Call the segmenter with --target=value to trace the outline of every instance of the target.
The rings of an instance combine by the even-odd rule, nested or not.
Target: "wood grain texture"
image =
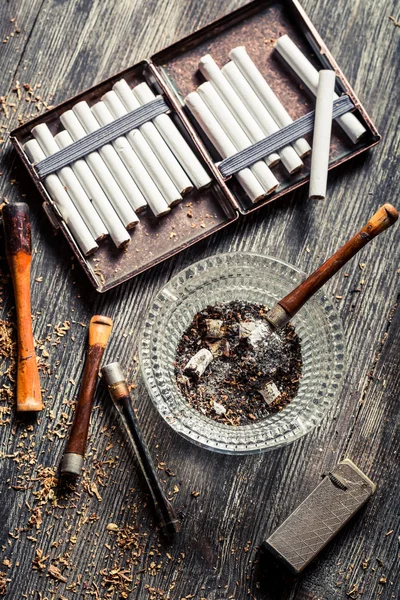
[[[163,598],[151,589],[165,590],[173,600],[187,597],[212,599],[331,600],[353,598],[392,600],[399,592],[398,546],[399,464],[398,458],[399,330],[399,232],[396,227],[371,243],[345,270],[326,285],[326,294],[336,298],[347,338],[347,372],[341,396],[319,428],[300,441],[282,450],[253,457],[233,457],[211,454],[179,438],[160,420],[136,374],[135,354],[143,318],[154,294],[171,276],[194,261],[218,252],[244,250],[270,254],[311,272],[369,218],[384,201],[395,203],[399,183],[398,156],[399,138],[396,125],[396,59],[399,30],[387,16],[398,18],[393,0],[336,1],[303,0],[305,8],[383,136],[383,141],[375,150],[330,173],[327,202],[308,202],[306,188],[244,219],[123,286],[100,296],[90,288],[61,235],[55,238],[39,205],[39,198],[7,142],[2,145],[1,196],[13,201],[26,199],[32,211],[33,262],[32,266],[34,330],[41,362],[51,365],[41,373],[45,409],[35,423],[15,419],[0,428],[2,476],[0,512],[2,557],[11,561],[12,567],[0,566],[9,579],[7,598],[69,599],[118,598],[106,576],[117,561],[133,578],[131,599]],[[39,84],[42,98],[55,104],[234,9],[243,2],[110,0],[30,1],[16,0],[0,4],[0,27],[5,35],[15,15],[22,32],[2,45],[1,94],[16,102],[15,81]],[[55,487],[44,505],[43,480],[53,486],[49,470],[60,463],[82,373],[89,319],[94,313],[110,315],[115,325],[103,360],[119,360],[138,387],[133,392],[139,420],[153,456],[175,473],[175,477],[159,472],[176,508],[184,513],[182,533],[172,545],[150,555],[145,551],[162,542],[151,525],[154,520],[142,481],[104,387],[99,385],[92,419],[85,473],[75,493],[65,496]],[[344,455],[354,460],[378,486],[376,496],[306,572],[294,581],[269,560],[261,560],[256,548]],[[132,566],[127,552],[117,544],[117,534],[105,528],[111,522],[123,529],[137,521],[143,534],[144,555]],[[2,252],[2,319],[13,320],[14,310],[11,283]],[[27,115],[38,109],[22,100],[15,112],[1,113],[1,123],[10,129],[18,124],[18,114]],[[58,565],[67,582],[60,582],[48,577],[49,564]],[[38,547],[46,558],[43,571],[31,569]],[[44,520],[37,530],[32,517],[38,507]]]

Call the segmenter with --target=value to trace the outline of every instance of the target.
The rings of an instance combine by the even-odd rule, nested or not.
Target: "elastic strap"
[[[74,162],[88,154],[97,150],[108,143],[142,125],[169,110],[168,106],[162,97],[158,97],[134,110],[78,140],[74,142],[69,146],[38,162],[35,166],[38,175],[41,180],[50,174]]]
[[[296,121],[230,157],[223,160],[219,163],[218,167],[224,178],[234,174],[295,141],[313,130],[314,124],[315,111],[313,111],[296,120]],[[346,113],[356,109],[348,95],[344,95],[333,102],[333,120]]]

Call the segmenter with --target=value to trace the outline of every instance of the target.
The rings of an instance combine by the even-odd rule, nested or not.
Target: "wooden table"
[[[182,535],[170,546],[161,543],[151,524],[153,517],[144,486],[104,389],[98,386],[85,476],[71,494],[59,489],[54,474],[61,458],[82,371],[89,318],[96,313],[111,315],[116,326],[105,358],[121,360],[133,379],[137,368],[134,358],[140,324],[154,294],[174,274],[196,260],[223,251],[247,250],[271,254],[310,272],[352,234],[385,201],[399,202],[396,192],[399,180],[396,89],[399,81],[396,66],[399,30],[390,0],[365,0],[361,2],[304,0],[304,6],[384,137],[379,147],[330,174],[328,201],[308,202],[305,188],[245,219],[106,295],[98,295],[91,289],[62,236],[54,237],[44,214],[38,207],[39,197],[7,141],[7,132],[18,124],[17,116],[37,112],[35,105],[17,99],[16,81],[35,86],[34,93],[53,105],[243,4],[239,1],[98,1],[14,0],[0,5],[2,83],[0,93],[18,106],[0,114],[3,130],[1,196],[12,202],[25,198],[32,209],[34,248],[32,281],[34,328],[42,369],[45,409],[36,423],[17,420],[13,411],[5,410],[8,394],[4,386],[1,391],[2,422],[1,433],[2,478],[0,512],[2,591],[7,578],[8,598],[66,599],[117,598],[120,581],[133,588],[130,599],[282,599],[391,599],[399,596],[399,438],[398,434],[399,352],[399,228],[395,228],[374,242],[338,276],[326,286],[326,293],[335,299],[344,324],[348,346],[347,372],[340,398],[319,427],[305,438],[279,451],[247,457],[217,455],[193,446],[176,435],[158,416],[140,382],[133,394],[144,433],[161,468],[160,473],[176,507],[185,514]],[[257,547],[318,483],[321,476],[347,455],[377,483],[376,495],[299,579],[295,579],[258,554]],[[2,319],[14,321],[13,296],[5,258],[1,258]]]

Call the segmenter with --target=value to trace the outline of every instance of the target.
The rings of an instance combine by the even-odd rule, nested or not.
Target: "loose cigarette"
[[[239,125],[235,118],[226,106],[211,83],[207,82],[198,87],[198,92],[233,143],[237,150],[242,150],[250,146],[251,142]],[[278,187],[279,183],[270,169],[264,162],[258,161],[250,166],[250,170],[257,178],[263,187],[266,193],[270,194]]]
[[[148,167],[150,164],[153,171],[156,166],[157,160],[150,148],[139,131],[135,130],[124,137],[125,141],[118,144],[118,152],[126,167],[136,181],[150,208],[155,216],[159,217],[169,212],[170,208],[165,198],[157,186]],[[127,112],[115,92],[110,91],[103,96],[103,102],[113,119],[118,118]],[[144,157],[148,162],[144,165]]]
[[[210,177],[170,117],[168,114],[163,114],[156,117],[153,121],[159,131],[168,145],[179,161],[196,188],[200,189],[204,187],[208,187],[212,182]],[[145,81],[134,88],[133,92],[142,105],[152,100],[156,97]]]
[[[67,166],[57,171],[57,175],[63,184],[94,238],[98,241],[106,237],[108,232],[105,226],[75,174],[69,166]],[[45,156],[49,156],[59,151],[59,147],[46,124],[42,123],[33,128],[31,132],[34,137],[38,142],[44,152]]]
[[[232,60],[237,66],[257,95],[280,129],[294,122],[288,113],[266,81],[263,76],[247,53],[245,47],[241,46],[232,50],[229,55]],[[302,159],[309,154],[312,149],[304,138],[300,138],[291,144]]]
[[[137,224],[138,218],[130,204],[110,172],[106,164],[98,152],[92,152],[84,157],[89,166],[106,194],[124,226],[129,229]],[[86,136],[85,130],[72,110],[68,110],[60,116],[60,120],[73,139],[75,141]]]
[[[336,76],[334,71],[328,70],[321,70],[319,73],[319,79],[316,102],[313,139],[313,152],[311,160],[310,181],[310,186],[309,197],[312,199],[324,199],[326,195],[332,123],[333,97]]]
[[[184,368],[184,372],[192,377],[197,380],[202,376],[209,365],[213,360],[213,355],[208,349],[202,348],[191,358]]]
[[[139,129],[160,163],[178,190],[182,195],[192,191],[193,187],[192,183],[164,140],[153,123],[150,121],[143,124]],[[141,104],[126,81],[123,79],[114,84],[113,88],[121,100],[128,111],[132,111],[140,107]]]
[[[218,93],[249,139],[253,143],[257,142],[264,138],[263,132],[229,82],[224,76],[218,66],[210,55],[204,55],[199,62],[199,69],[205,78],[214,86]],[[278,153],[273,153],[264,159],[267,165],[271,167],[279,163],[280,159]],[[231,140],[235,143],[235,139]]]
[[[318,72],[300,50],[286,34],[278,39],[274,46],[279,53],[313,94],[316,95],[318,86]],[[365,128],[353,113],[349,112],[337,118],[337,122],[353,143],[357,143],[366,132]],[[334,92],[333,99],[337,99],[338,95]]]
[[[186,97],[185,102],[187,106],[203,130],[222,158],[227,158],[236,154],[237,150],[205,103],[197,92],[192,92]],[[265,192],[258,180],[248,168],[235,173],[235,177],[254,204],[265,196]]]
[[[84,255],[88,255],[94,252],[98,248],[97,244],[61,182],[56,174],[51,174],[45,178],[43,184],[50,196],[64,221],[68,227],[75,241]],[[45,154],[36,140],[32,139],[25,144],[23,148],[33,166],[37,163],[46,158]]]
[[[169,206],[179,202],[182,198],[180,193],[149,145],[142,133],[141,128],[129,132],[126,136],[164,197]],[[119,85],[122,82],[117,82],[113,87],[113,91],[108,92],[103,98],[116,119],[131,110],[130,106],[137,107],[138,103],[128,85],[130,96],[123,92],[124,86]]]
[[[130,236],[118,216],[97,180],[85,160],[79,159],[70,165],[81,184],[103,221],[115,245],[119,248],[125,246],[130,240]],[[54,138],[61,149],[67,147],[74,142],[68,131],[65,130],[58,133]]]
[[[268,136],[280,130],[279,127],[264,106],[250,85],[233,61],[223,66],[222,73],[223,73],[260,127],[264,135]],[[297,172],[303,167],[303,162],[295,151],[292,146],[288,145],[281,148],[278,152],[284,166],[290,174]]]
[[[146,206],[146,202],[143,196],[139,191],[133,179],[115,150],[111,144],[104,144],[98,151],[126,197],[129,201],[135,212]],[[86,101],[82,101],[73,107],[73,111],[88,134],[100,129],[100,125],[94,115],[91,111]]]

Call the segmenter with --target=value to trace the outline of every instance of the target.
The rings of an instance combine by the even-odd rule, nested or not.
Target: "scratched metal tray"
[[[334,68],[337,75],[337,93],[348,93],[356,107],[356,114],[367,128],[367,133],[358,145],[352,144],[338,126],[333,125],[330,169],[335,167],[378,143],[380,136],[333,58],[297,0],[256,0],[153,55],[148,61],[142,61],[59,105],[50,111],[11,132],[11,139],[23,162],[29,171],[43,199],[43,206],[53,226],[62,230],[93,286],[100,292],[104,292],[168,258],[231,223],[244,214],[251,212],[308,182],[309,178],[309,158],[305,158],[305,166],[297,175],[288,176],[281,166],[273,167],[280,184],[278,191],[256,205],[251,204],[233,177],[224,180],[214,163],[220,159],[184,107],[183,98],[202,82],[197,66],[199,58],[209,52],[220,66],[228,62],[230,49],[243,44],[256,64],[291,115],[295,119],[313,110],[315,101],[288,70],[273,51],[273,41],[286,32],[303,51],[314,65]],[[214,181],[210,188],[189,194],[166,216],[156,220],[145,213],[140,215],[140,223],[131,233],[131,243],[123,250],[117,250],[109,240],[101,241],[99,250],[86,258],[78,248],[66,224],[60,216],[22,149],[23,144],[31,138],[30,131],[37,123],[46,122],[54,135],[62,128],[58,116],[82,99],[93,105],[122,76],[133,86],[145,80],[163,94],[171,109],[171,116],[211,174]]]

